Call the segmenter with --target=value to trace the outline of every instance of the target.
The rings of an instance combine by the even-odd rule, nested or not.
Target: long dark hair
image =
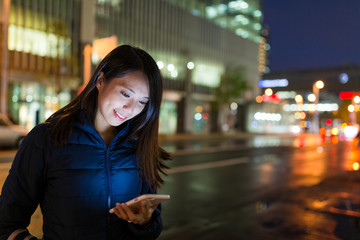
[[[137,71],[142,71],[147,77],[149,88],[149,101],[143,111],[135,117],[129,121],[130,127],[130,135],[128,139],[136,143],[137,148],[136,153],[138,165],[142,171],[142,175],[149,184],[151,188],[158,187],[164,182],[160,174],[166,174],[165,170],[168,168],[164,161],[170,159],[169,153],[164,150],[159,146],[158,141],[159,115],[163,89],[162,78],[156,63],[152,57],[142,49],[127,45],[121,45],[112,50],[98,65],[89,82],[81,93],[67,105],[56,112],[45,121],[53,125],[53,134],[55,143],[59,145],[66,145],[66,140],[71,134],[75,114],[82,110],[86,111],[93,122],[95,118],[95,110],[97,107],[98,89],[96,87],[96,82],[100,73],[103,72],[105,81],[109,81],[116,77],[121,77],[130,72]]]

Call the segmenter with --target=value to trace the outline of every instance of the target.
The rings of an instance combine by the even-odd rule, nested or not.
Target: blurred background
[[[351,44],[343,43],[338,39],[349,39],[350,33],[345,37],[335,32],[329,36],[310,33],[322,30],[321,23],[332,24],[310,16],[320,16],[316,7],[307,7],[305,3],[288,3],[281,1],[239,0],[235,1],[221,0],[155,0],[151,1],[137,0],[34,0],[30,1],[14,0],[1,0],[1,86],[0,111],[18,124],[30,129],[47,118],[55,111],[68,103],[82,88],[90,78],[96,64],[114,47],[121,44],[131,44],[146,49],[156,60],[165,80],[164,101],[161,108],[160,134],[231,132],[281,133],[310,131],[314,133],[322,129],[328,133],[334,126],[336,135],[346,138],[346,126],[354,124],[357,132],[358,96],[359,65],[350,61],[358,56],[348,47],[349,51],[337,51],[334,46],[319,48],[335,38],[340,49]],[[341,9],[340,5],[330,4],[329,16],[335,16],[332,10]],[[354,58],[344,59],[337,57],[338,52]],[[321,89],[314,84],[319,80],[323,82]],[[340,16],[348,16],[344,9]],[[326,15],[321,19],[335,19]],[[326,56],[314,61],[322,53]],[[340,29],[344,29],[341,24],[334,25]],[[306,44],[314,49],[308,50]],[[328,65],[325,59],[331,59]]]
[[[220,130],[229,131],[235,128],[246,128],[244,113],[246,101],[254,102],[255,96],[261,92],[257,85],[261,75],[266,68],[266,39],[262,33],[262,11],[260,1],[223,1],[187,1],[97,0],[49,0],[19,1],[2,0],[1,64],[2,68],[1,89],[1,112],[9,115],[20,124],[30,129],[70,101],[88,81],[95,66],[111,49],[120,44],[129,44],[145,48],[156,60],[165,80],[164,102],[162,106],[160,132],[164,134],[187,133],[206,133]],[[222,81],[229,86],[239,79],[244,83],[229,97],[227,92],[217,91]],[[231,69],[236,77],[228,76],[227,68]],[[229,87],[225,87],[226,91],[236,90]],[[225,114],[217,114],[221,109]]]
[[[0,71],[0,144],[11,140],[2,140],[2,136],[15,136],[6,126],[16,125],[28,131],[68,103],[84,88],[99,61],[117,45],[130,44],[144,49],[154,57],[164,78],[164,93],[160,116],[161,145],[173,154],[174,160],[169,163],[171,168],[160,193],[170,194],[173,198],[163,204],[164,231],[161,239],[289,239],[299,235],[307,239],[358,239],[358,232],[343,228],[343,232],[336,230],[343,222],[329,214],[329,206],[344,215],[360,218],[359,212],[341,212],[360,208],[359,179],[344,185],[350,179],[356,179],[359,168],[358,130],[360,98],[360,37],[359,24],[360,1],[356,0],[305,0],[299,1],[277,0],[22,0],[0,0]],[[0,184],[4,182],[15,151],[0,151]],[[32,220],[31,231],[37,236],[41,236],[41,214],[38,209]],[[326,189],[314,187],[329,178],[350,172],[357,174],[327,182]],[[25,134],[23,129],[10,141],[16,146]],[[340,191],[338,186],[353,198],[335,195]],[[359,224],[351,222],[350,226],[359,229]],[[339,199],[345,199],[347,204],[340,204]],[[312,187],[304,192],[301,187]]]

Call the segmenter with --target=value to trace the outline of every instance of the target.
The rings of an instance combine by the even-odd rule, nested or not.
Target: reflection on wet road
[[[257,136],[252,138],[232,139],[194,140],[175,143],[173,147],[174,159],[169,163],[172,168],[169,172],[169,176],[165,179],[166,183],[158,192],[170,194],[173,198],[163,205],[163,214],[165,229],[160,239],[202,239],[265,239],[263,238],[256,238],[249,233],[249,238],[241,238],[245,233],[249,223],[247,220],[254,217],[257,211],[262,208],[268,209],[270,205],[266,199],[271,199],[274,203],[270,210],[277,207],[276,200],[284,193],[300,187],[313,186],[317,184],[327,177],[339,175],[349,169],[354,160],[351,156],[356,149],[352,142],[339,142],[335,144],[329,140],[325,142],[316,136],[283,137],[279,136]],[[322,216],[299,209],[299,218],[294,218],[291,227],[297,221],[308,221],[299,231],[317,226],[309,226],[311,217],[320,221],[325,221]],[[287,225],[270,218],[261,224],[281,226]],[[287,214],[294,211],[294,207],[289,207]],[[319,234],[315,231],[306,234]],[[336,223],[329,221],[329,226]],[[164,147],[169,150],[169,145]]]

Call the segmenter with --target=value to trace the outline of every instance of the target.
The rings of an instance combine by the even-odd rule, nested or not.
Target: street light
[[[358,95],[356,96],[352,99],[352,103],[348,106],[349,116],[349,122],[356,123],[357,121],[356,119],[357,115],[356,117],[356,112],[360,111],[359,110],[360,97]]]
[[[319,90],[324,88],[324,82],[321,80],[317,80],[313,85],[313,93],[315,96],[314,102],[315,106],[315,109],[313,117],[313,129],[314,133],[318,133],[319,129],[319,117],[318,106],[317,106],[319,102]]]
[[[267,88],[264,93],[265,93],[266,96],[271,96],[273,94],[273,90],[271,88]]]
[[[303,97],[299,94],[295,96],[295,102],[298,104],[302,104],[303,102]]]
[[[315,94],[312,93],[307,96],[309,97],[307,97],[309,102],[315,102],[317,98]]]
[[[355,96],[353,99],[353,100],[356,104],[360,103],[360,97],[359,96]]]
[[[355,111],[355,108],[353,104],[349,104],[351,105],[348,105],[348,111],[351,113]]]
[[[316,88],[321,89],[324,87],[324,82],[320,80],[318,80],[315,84]]]

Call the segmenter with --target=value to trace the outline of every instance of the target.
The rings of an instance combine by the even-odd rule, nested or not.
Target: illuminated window
[[[64,58],[70,50],[71,39],[66,37],[28,28],[24,28],[20,26],[10,25],[8,33],[8,49],[14,51],[25,52],[30,53],[41,56],[58,57]]]
[[[193,83],[210,87],[217,87],[220,83],[220,77],[223,70],[217,65],[210,64],[206,64],[202,63],[203,64],[197,64],[197,67],[192,71],[194,71],[193,76]]]

